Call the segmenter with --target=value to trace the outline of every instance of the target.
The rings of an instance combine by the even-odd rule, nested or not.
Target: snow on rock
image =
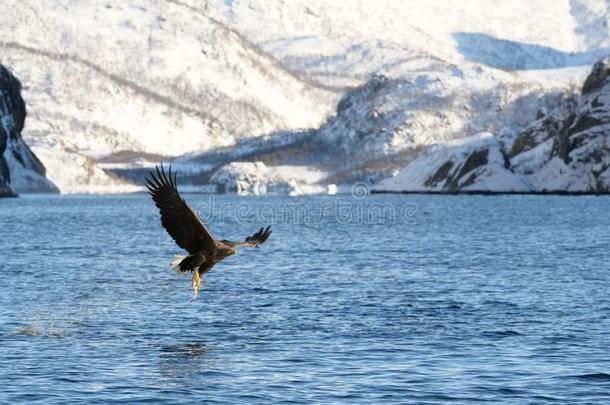
[[[473,191],[496,192],[531,192],[610,193],[610,56],[595,64],[583,87],[579,102],[567,98],[563,106],[563,111],[540,112],[540,116],[511,142],[491,134],[480,135],[442,144],[433,152],[421,156],[394,177],[382,181],[374,187],[378,191],[431,192],[464,192]]]
[[[539,171],[525,176],[535,190],[563,190],[571,192],[583,192],[606,193],[610,192],[609,172],[610,164],[610,57],[601,60],[594,66],[583,87],[581,100],[573,113],[564,118],[562,128],[553,139],[553,144],[547,157],[548,163]]]
[[[89,157],[73,152],[66,151],[59,148],[33,147],[34,153],[47,163],[47,169],[49,174],[49,178],[58,186],[62,193],[74,194],[105,193],[124,193],[141,191],[143,188],[125,181],[105,172]]]
[[[3,66],[0,64],[0,196],[11,196],[16,193],[41,192],[58,192],[56,186],[45,178],[45,168],[24,142],[20,135],[25,123],[26,113],[25,103],[21,96],[21,84],[17,78]]]
[[[280,194],[296,195],[325,193],[327,189],[316,184],[326,175],[306,167],[292,166],[280,166],[270,167],[261,162],[234,162],[220,168],[211,178],[211,182],[217,186],[219,192],[232,192],[243,195]]]
[[[436,146],[411,163],[394,178],[386,179],[375,185],[374,190],[379,191],[413,191],[456,192],[461,190],[468,191],[526,191],[527,187],[508,167],[508,160],[497,137],[490,133],[483,133],[477,135],[449,142]]]
[[[212,172],[219,167],[232,161],[247,162],[263,162],[267,166],[286,168],[297,165],[306,166],[313,170],[327,173],[311,190],[326,190],[330,184],[348,185],[358,181],[375,182],[400,169],[424,148],[444,140],[455,138],[459,134],[494,130],[500,132],[515,133],[533,119],[538,109],[554,109],[563,104],[565,97],[564,92],[543,88],[536,85],[499,88],[493,79],[482,80],[482,76],[466,74],[459,78],[447,78],[441,73],[431,73],[410,79],[402,78],[394,79],[381,75],[373,75],[367,82],[348,91],[337,104],[335,115],[317,130],[284,133],[241,141],[232,147],[182,157],[176,161],[194,167],[201,164],[203,172]],[[211,178],[197,174],[187,176],[187,182],[216,181],[217,177]],[[253,169],[262,166],[238,165],[234,169],[243,168],[251,176]],[[477,94],[463,91],[464,86],[477,90]]]

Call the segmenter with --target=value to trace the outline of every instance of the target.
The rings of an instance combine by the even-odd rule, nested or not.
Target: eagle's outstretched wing
[[[214,246],[214,240],[205,226],[199,218],[179,194],[176,185],[176,173],[172,179],[171,165],[167,176],[164,170],[162,163],[160,169],[156,165],[156,175],[151,171],[146,185],[156,205],[159,209],[161,216],[161,223],[168,233],[175,241],[177,245],[186,250],[191,254],[199,252],[211,250]]]
[[[234,242],[223,240],[222,242],[228,245],[235,247],[241,246],[252,247],[257,247],[265,242],[269,237],[272,232],[270,225],[266,228],[262,228],[256,233],[252,235],[247,237],[244,242]]]

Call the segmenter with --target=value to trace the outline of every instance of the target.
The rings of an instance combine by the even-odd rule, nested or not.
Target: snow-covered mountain
[[[514,139],[486,133],[442,144],[433,152],[420,156],[397,175],[381,182],[374,188],[379,191],[419,192],[529,192],[610,193],[610,56],[596,63],[585,82],[579,99],[566,99],[559,109],[549,112],[540,111],[537,119]]]
[[[514,137],[535,119],[538,110],[556,111],[585,77],[592,64],[610,50],[608,3],[604,0],[523,0],[500,2],[481,0],[458,2],[450,0],[397,2],[389,0],[336,1],[306,0],[125,0],[6,0],[0,14],[0,60],[21,76],[31,112],[24,136],[48,168],[49,175],[64,192],[111,191],[131,190],[140,181],[145,168],[159,160],[174,160],[192,186],[214,183],[228,190],[304,193],[318,192],[357,180],[377,181],[401,169],[423,151],[442,142],[484,132]]]
[[[26,107],[21,95],[21,82],[7,69],[0,64],[0,197],[12,196],[17,193],[28,192],[58,192],[57,188],[45,178],[45,168],[24,142],[21,136],[26,117]]]
[[[176,1],[132,0],[46,0],[38,1],[8,0],[3,2],[0,17],[0,59],[22,78],[31,115],[25,137],[49,168],[49,175],[63,191],[82,191],[88,186],[106,191],[119,190],[121,184],[96,171],[98,159],[102,157],[108,162],[128,162],[135,159],[157,160],[231,144],[240,138],[266,134],[278,128],[289,130],[317,126],[323,121],[337,97],[336,93],[309,83],[279,65],[278,61],[241,36],[237,31],[212,17],[203,6],[192,6]]]

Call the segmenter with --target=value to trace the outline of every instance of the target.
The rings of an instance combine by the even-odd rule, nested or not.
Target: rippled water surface
[[[29,197],[0,200],[0,402],[82,402],[135,401],[261,403],[277,402],[430,403],[486,401],[500,403],[603,403],[610,400],[610,197],[500,197],[374,196],[360,200],[347,197],[278,198],[215,197],[216,211],[210,212],[208,195],[186,195],[192,206],[212,218],[210,228],[218,238],[240,239],[272,219],[274,234],[262,249],[243,249],[208,273],[201,296],[190,306],[190,278],[173,275],[167,264],[179,250],[161,227],[156,210],[146,195],[87,197]],[[299,213],[298,218],[286,211],[287,204]]]

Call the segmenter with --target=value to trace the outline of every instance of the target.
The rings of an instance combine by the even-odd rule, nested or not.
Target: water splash
[[[42,318],[40,309],[34,312],[33,319],[28,324],[15,330],[12,334],[15,335],[31,336],[54,337],[64,337],[68,335],[65,327],[56,326],[53,320],[45,319]]]

